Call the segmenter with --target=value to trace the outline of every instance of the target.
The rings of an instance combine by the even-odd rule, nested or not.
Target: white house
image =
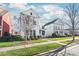
[[[39,36],[40,35],[39,30],[40,29],[39,24],[39,17],[35,12],[33,9],[29,9],[29,10],[24,11],[20,13],[20,33],[22,37],[30,38],[28,37],[32,36]]]
[[[48,36],[46,37],[51,36],[52,36],[53,33],[57,33],[55,34],[62,36],[64,35],[64,26],[63,22],[59,19],[54,23],[50,24],[51,25],[46,26],[45,31],[45,36]]]

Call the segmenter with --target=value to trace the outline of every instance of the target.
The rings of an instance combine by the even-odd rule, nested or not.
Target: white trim
[[[2,37],[3,33],[3,20],[2,18],[1,28],[2,26],[1,35]]]

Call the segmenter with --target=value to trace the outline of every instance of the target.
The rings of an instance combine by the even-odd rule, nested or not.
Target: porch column
[[[1,38],[3,34],[3,19],[1,22]]]

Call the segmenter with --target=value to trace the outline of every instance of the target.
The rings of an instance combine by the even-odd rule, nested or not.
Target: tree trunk
[[[73,38],[72,43],[75,39],[75,38],[74,35],[75,37],[74,30],[75,30],[74,25],[74,20],[73,18],[72,29],[72,40]]]

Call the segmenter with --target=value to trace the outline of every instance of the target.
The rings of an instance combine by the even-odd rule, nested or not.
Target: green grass
[[[14,50],[9,51],[5,52],[0,52],[0,55],[3,56],[30,56],[38,54],[44,52],[55,49],[58,47],[62,46],[62,45],[55,43],[50,43],[52,44],[41,45],[28,48],[25,48]]]
[[[19,44],[19,41],[15,41],[17,42],[0,42],[0,47],[7,47],[14,46]]]
[[[71,42],[69,41],[64,41],[66,42],[61,42],[67,44]]]
[[[69,41],[60,42],[63,43],[67,44],[71,42],[71,40],[67,40]],[[79,39],[76,39],[72,42],[75,43],[79,43]]]
[[[32,43],[37,43],[48,42],[47,40],[42,40],[38,39],[40,40],[32,40]]]
[[[59,37],[57,38],[47,38],[50,40],[55,40],[53,41],[60,40],[65,40],[71,38],[69,37]]]
[[[0,42],[0,47],[8,47],[13,46],[20,45],[21,41],[15,41],[13,42]],[[32,40],[32,43],[38,43],[47,42],[47,40]]]

